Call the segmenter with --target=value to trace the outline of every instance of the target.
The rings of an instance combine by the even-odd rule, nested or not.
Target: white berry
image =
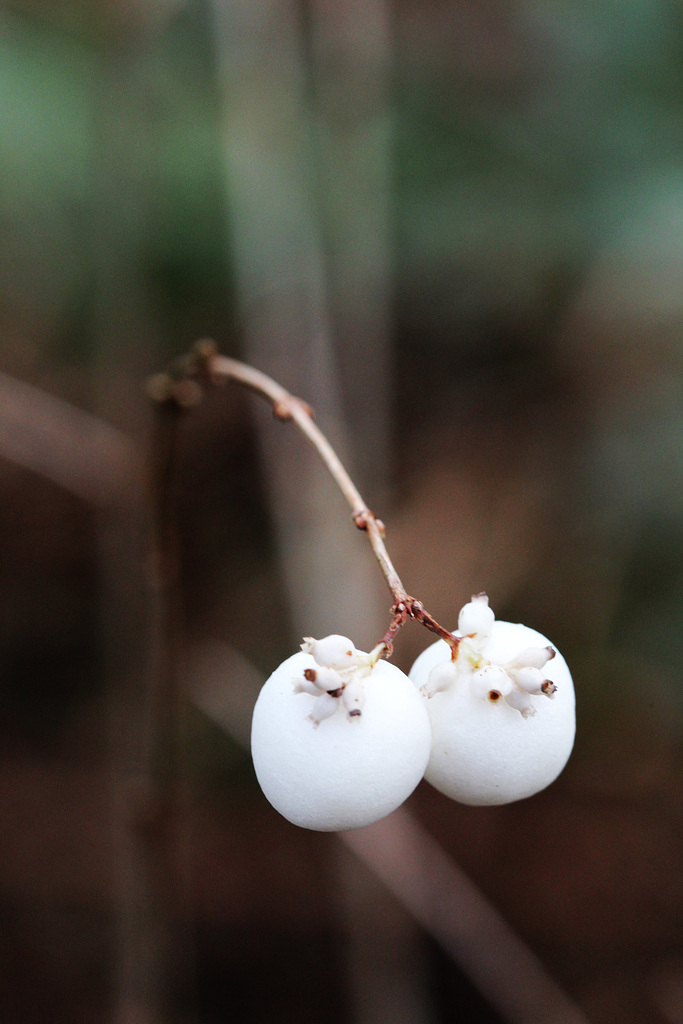
[[[420,654],[409,675],[423,694],[432,725],[432,750],[425,778],[441,792],[465,804],[486,805],[501,804],[528,797],[548,786],[560,773],[571,754],[575,731],[575,699],[572,678],[564,659],[539,632],[520,624],[488,620],[481,616],[481,626],[488,632],[461,641],[451,674],[453,683],[445,689],[437,689],[432,682],[433,675],[450,662],[451,650],[447,642],[439,641]],[[464,619],[467,627],[473,624],[468,612]]]
[[[382,660],[373,665],[369,656],[330,637],[322,641],[306,640],[307,649],[285,660],[264,684],[255,706],[252,724],[252,754],[256,776],[267,799],[286,819],[299,826],[326,832],[360,827],[384,817],[406,800],[422,777],[430,755],[431,733],[426,705],[407,676],[392,664]],[[340,691],[311,693],[300,682],[307,670],[317,671],[323,656],[333,658],[344,683]],[[350,650],[353,654],[346,667],[340,663]]]

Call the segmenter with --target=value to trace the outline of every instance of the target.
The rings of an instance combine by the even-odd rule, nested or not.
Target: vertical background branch
[[[378,500],[388,489],[389,386],[387,332],[390,286],[388,188],[391,111],[389,100],[390,57],[387,8],[383,0],[360,5],[311,4],[305,32],[295,3],[214,0],[224,117],[223,150],[228,193],[245,356],[313,405],[324,429],[345,463]],[[259,440],[295,637],[342,632],[369,650],[385,630],[386,602],[375,566],[356,535],[339,529],[339,517],[346,513],[326,474],[294,438],[272,440],[272,425],[260,420]],[[369,979],[381,977],[382,948],[390,943],[394,957],[420,963],[417,932],[409,917],[393,911],[382,888],[373,888],[374,915],[360,917],[354,910],[367,882],[339,863],[334,876],[350,950],[347,967],[357,1024],[373,1024],[390,1018],[401,1024],[417,1006],[425,1023],[429,1017],[418,969],[403,978],[401,1010],[389,986],[374,988]],[[354,81],[354,103],[338,103],[338,76]],[[347,414],[358,427],[353,436],[366,438],[364,446],[354,451],[344,422]],[[386,914],[393,920],[390,937],[381,929]],[[306,67],[306,41],[313,56],[313,67]]]
[[[344,426],[333,324],[330,317],[319,198],[324,188],[312,132],[300,12],[296,3],[267,1],[256,7],[247,0],[213,3],[216,45],[223,101],[222,149],[230,211],[228,242],[235,255],[235,272],[245,358],[317,408],[323,428],[344,461],[353,468],[355,461]],[[323,469],[307,460],[296,440],[288,439],[277,453],[259,428],[261,456],[279,541],[286,588],[289,596],[294,634],[345,631],[357,637],[359,645],[372,642],[372,624],[377,622],[380,590],[370,558],[356,538],[342,538],[335,525],[339,501]],[[374,380],[381,410],[384,382]],[[364,358],[354,366],[361,381],[364,376]],[[375,337],[364,338],[368,353],[374,349]],[[334,580],[335,599],[331,608],[329,580]],[[379,437],[387,427],[378,419]]]

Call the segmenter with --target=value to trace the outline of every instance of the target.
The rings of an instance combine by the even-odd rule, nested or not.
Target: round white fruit
[[[491,625],[489,637],[473,652],[471,669],[467,664],[466,649],[462,650],[454,667],[452,683],[446,689],[426,686],[433,668],[448,664],[451,648],[443,641],[438,641],[419,656],[409,674],[417,688],[426,687],[423,696],[432,725],[432,749],[425,777],[435,788],[459,802],[474,805],[502,804],[531,796],[548,786],[561,772],[571,754],[575,733],[575,696],[571,675],[564,659],[558,652],[543,666],[542,675],[556,685],[552,698],[543,694],[531,695],[516,686],[507,696],[492,686],[489,700],[480,683],[483,674],[477,662],[478,656],[492,666],[508,666],[520,652],[548,648],[548,639],[527,626],[497,620]]]
[[[312,654],[299,652],[282,663],[265,683],[256,702],[252,724],[252,756],[257,779],[267,799],[290,823],[324,832],[357,828],[382,818],[404,802],[421,780],[430,755],[431,733],[426,705],[406,675],[393,665],[381,660],[361,678],[349,680],[348,687],[363,687],[362,713],[352,714],[340,699],[335,712],[317,723],[309,717],[320,697],[294,689],[305,670],[317,668]]]

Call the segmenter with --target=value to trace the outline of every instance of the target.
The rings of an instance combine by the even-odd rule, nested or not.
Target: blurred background
[[[683,493],[683,7],[672,0],[427,0],[5,0],[0,9],[0,869],[0,1023],[10,1022],[440,1024],[450,1021],[678,1024],[683,1021],[682,721]],[[300,831],[280,818],[258,791],[245,742],[252,704],[266,675],[307,636],[340,631],[368,650],[387,629],[391,597],[342,499],[293,427],[275,423],[265,403],[228,385],[178,418],[169,517],[177,523],[177,573],[154,573],[154,478],[173,428],[151,408],[144,382],[205,335],[310,401],[369,504],[387,523],[387,545],[408,590],[450,628],[469,595],[486,589],[498,617],[533,625],[561,649],[573,671],[578,697],[578,740],[567,770],[544,794],[500,809],[459,807],[423,783],[402,810],[377,828],[342,837]],[[411,623],[399,635],[393,660],[405,671],[431,636]]]

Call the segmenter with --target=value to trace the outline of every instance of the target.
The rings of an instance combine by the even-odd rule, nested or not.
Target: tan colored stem
[[[418,621],[450,645],[454,659],[460,640],[443,627],[426,611],[421,602],[408,594],[391,560],[384,542],[384,527],[367,505],[328,440],[314,421],[312,409],[305,402],[289,393],[284,387],[264,373],[240,361],[218,354],[213,341],[205,340],[196,344],[191,354],[176,361],[168,370],[151,378],[148,383],[149,396],[161,403],[172,402],[177,408],[190,408],[199,400],[202,391],[197,378],[216,383],[233,381],[254,391],[270,401],[275,415],[283,421],[293,421],[319,455],[350,506],[355,525],[365,532],[393,597],[393,621],[378,648],[383,648],[385,656],[390,656],[395,635],[408,618]]]
[[[376,517],[368,507],[331,445],[314,420],[309,406],[265,374],[237,360],[217,354],[208,357],[208,370],[213,380],[234,380],[269,399],[278,418],[293,421],[317,452],[331,474],[351,508],[356,525],[367,532],[370,543],[396,604],[410,600],[385,546],[380,525]]]

